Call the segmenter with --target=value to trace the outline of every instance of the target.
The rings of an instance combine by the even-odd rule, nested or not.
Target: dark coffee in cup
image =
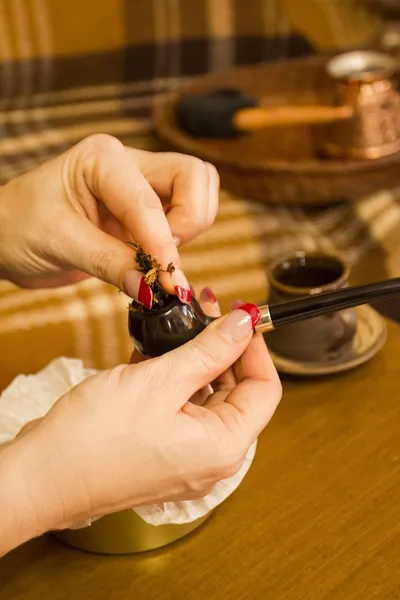
[[[353,308],[335,313],[284,326],[266,335],[267,342],[272,350],[284,357],[299,361],[307,362],[334,359],[350,348],[356,329],[356,314]],[[300,252],[294,255],[275,262],[270,268],[268,274],[270,285],[269,305],[271,305],[348,286],[349,268],[339,257],[321,253],[310,253]]]
[[[334,284],[344,276],[344,266],[337,259],[320,256],[308,255],[298,257],[295,257],[277,265],[274,270],[274,278],[283,285],[293,288],[304,288],[311,289],[323,287]]]

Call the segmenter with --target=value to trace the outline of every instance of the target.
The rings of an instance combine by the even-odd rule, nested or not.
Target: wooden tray
[[[265,104],[333,104],[333,85],[325,73],[326,58],[318,58],[288,60],[239,68],[231,71],[206,76],[167,95],[160,98],[155,108],[155,125],[159,138],[167,148],[196,156],[212,163],[218,168],[223,186],[238,195],[268,202],[318,205],[360,198],[379,190],[397,186],[400,181],[400,153],[374,160],[336,160],[324,159],[320,153],[325,130],[323,126],[297,126],[272,128],[238,138],[228,140],[202,139],[190,136],[178,127],[175,116],[175,106],[178,99],[188,93],[199,92],[221,87],[235,87],[260,99]]]

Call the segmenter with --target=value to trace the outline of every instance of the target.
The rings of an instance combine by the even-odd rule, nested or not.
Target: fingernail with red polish
[[[250,335],[252,331],[252,320],[249,314],[237,311],[230,313],[223,319],[219,323],[218,328],[228,340],[238,343],[244,342]]]
[[[261,312],[258,306],[254,305],[256,304],[247,303],[236,307],[236,310],[241,310],[246,312],[251,316],[253,329],[256,325],[257,325],[261,318]]]
[[[147,309],[151,309],[153,301],[153,293],[151,288],[145,281],[144,277],[142,277],[140,283],[138,293],[138,302],[143,305]]]
[[[175,286],[174,288],[178,297],[182,303],[187,304],[189,304],[191,300],[191,290],[189,289],[184,288],[180,286]]]
[[[217,299],[211,288],[207,287],[202,290],[200,295],[200,299],[202,302],[206,302],[213,303],[213,304],[217,303]]]
[[[231,304],[230,308],[232,312],[233,311],[239,308],[244,303],[240,300],[236,300]]]
[[[177,295],[181,302],[185,304],[189,304],[191,300],[192,293],[191,292],[189,283],[186,278],[183,272],[180,268],[177,268],[172,275],[174,288]]]

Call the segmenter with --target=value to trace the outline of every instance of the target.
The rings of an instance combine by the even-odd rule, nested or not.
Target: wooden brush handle
[[[349,106],[334,107],[334,106],[309,105],[309,106],[258,107],[241,109],[235,115],[233,121],[234,126],[238,131],[247,132],[254,131],[268,127],[308,124],[323,124],[351,118],[353,114],[353,109]]]

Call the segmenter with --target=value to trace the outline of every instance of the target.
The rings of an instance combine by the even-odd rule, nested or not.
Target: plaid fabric
[[[102,131],[117,136],[126,143],[146,149],[158,149],[152,132],[151,111],[156,95],[194,76],[240,64],[362,45],[375,35],[379,22],[354,0],[88,0],[0,0],[0,182],[6,181],[61,152],[86,135]],[[385,191],[354,206],[343,205],[318,211],[260,205],[222,192],[220,212],[215,226],[182,251],[184,267],[196,289],[210,284],[220,298],[223,311],[235,297],[261,302],[267,295],[266,265],[274,256],[300,249],[338,250],[355,265],[354,281],[368,280],[371,272],[383,277],[395,273],[399,258],[400,209],[396,201],[397,192]],[[56,356],[63,355],[82,358],[88,366],[103,368],[128,360],[131,348],[126,325],[128,300],[103,282],[91,280],[65,289],[32,291],[20,290],[5,282],[0,282],[0,387],[6,386],[19,372],[35,372]]]

